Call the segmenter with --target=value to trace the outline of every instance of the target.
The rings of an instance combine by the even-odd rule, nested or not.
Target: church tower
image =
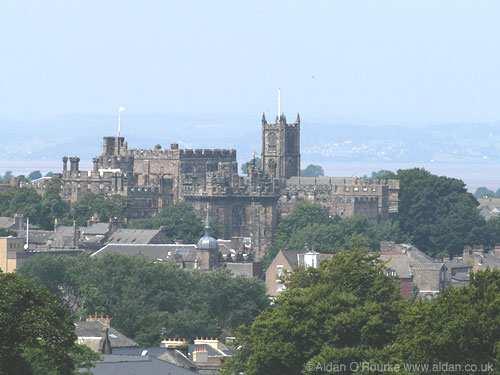
[[[274,123],[268,123],[263,113],[262,118],[262,169],[269,175],[275,178],[286,179],[300,175],[300,117],[298,113],[295,122],[288,124],[285,116],[282,112],[276,119]]]

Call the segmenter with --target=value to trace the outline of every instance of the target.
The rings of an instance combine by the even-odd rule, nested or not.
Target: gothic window
[[[272,159],[270,159],[267,164],[268,164],[268,170],[270,175],[272,176],[276,176],[276,162]]]
[[[268,151],[275,151],[276,149],[277,140],[276,133],[274,132],[270,132],[268,135],[268,143],[267,145]]]

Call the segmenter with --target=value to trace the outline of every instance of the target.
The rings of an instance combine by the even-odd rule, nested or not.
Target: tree
[[[480,187],[478,188],[477,188],[474,194],[475,198],[479,199],[484,198],[491,198],[496,197],[496,193],[489,189],[485,187]]]
[[[108,196],[101,194],[87,193],[72,206],[70,216],[75,219],[78,225],[85,225],[90,218],[95,215],[103,222],[107,222],[113,218],[121,219],[126,217],[126,212],[127,206],[125,198],[118,195]]]
[[[81,351],[75,344],[76,338],[70,313],[55,296],[51,295],[49,291],[15,274],[0,274],[0,337],[0,374],[73,374],[75,370],[75,363],[74,354]]]
[[[40,256],[22,265],[18,271],[22,275],[32,278],[56,293],[81,317],[96,313],[108,314],[113,317],[113,326],[142,344],[149,345],[158,344],[163,335],[180,337],[213,336],[229,334],[241,324],[250,324],[257,315],[268,306],[263,283],[257,280],[231,276],[230,272],[222,271],[208,273],[194,272],[186,272],[170,262],[152,262],[142,258],[114,255],[92,258],[87,256],[69,257]]]
[[[242,173],[248,175],[249,171],[249,167],[253,165],[258,169],[261,169],[262,167],[262,161],[260,157],[255,156],[254,158],[253,158],[249,161],[241,165],[241,169]]]
[[[224,369],[223,374],[235,374],[242,372],[247,375],[266,374],[273,375],[283,374],[298,375],[303,373],[316,374],[317,365],[321,363],[348,363],[355,360],[378,360],[384,356],[394,339],[401,306],[399,290],[394,280],[385,276],[383,264],[378,261],[377,257],[359,249],[352,249],[348,252],[339,252],[332,260],[323,262],[319,269],[301,270],[292,274],[287,283],[287,289],[275,300],[275,306],[263,312],[248,329],[241,330],[237,336],[237,344],[240,348]]]
[[[28,179],[31,181],[41,178],[42,178],[42,175],[40,171],[38,170],[32,172],[28,175]]]
[[[322,166],[318,165],[310,164],[305,169],[300,171],[301,176],[306,177],[315,177],[324,176],[324,170]]]
[[[129,227],[133,228],[156,229],[163,227],[168,238],[173,241],[176,240],[181,240],[187,243],[196,243],[199,239],[203,232],[203,225],[202,221],[197,215],[192,206],[186,203],[182,202],[174,205],[167,206],[160,211],[158,215],[150,219],[134,220],[130,222]]]
[[[400,181],[399,210],[399,221],[402,229],[411,239],[413,244],[430,255],[434,256],[457,255],[461,253],[465,245],[484,243],[486,227],[484,219],[480,215],[477,209],[478,203],[472,194],[468,193],[464,183],[457,179],[434,175],[423,169],[416,169],[402,170],[398,171],[398,177]]]
[[[487,364],[492,364],[494,369],[498,369],[498,352],[500,341],[500,270],[488,271],[473,274],[469,286],[462,288],[451,288],[447,290],[439,297],[431,302],[427,301],[422,301],[409,305],[401,316],[401,323],[398,328],[394,348],[396,356],[401,363],[426,364],[430,365],[442,363],[446,363],[463,366],[468,365],[477,365],[479,369],[485,369]],[[467,371],[462,370],[451,373],[462,374]],[[492,373],[491,371],[481,371]]]
[[[2,176],[4,177],[0,176],[0,182],[3,183],[9,183],[12,178],[14,177],[12,171],[8,171]]]
[[[371,177],[372,179],[379,180],[392,179],[396,179],[398,178],[397,174],[392,171],[386,170],[378,170],[380,171],[372,172]]]
[[[278,252],[283,249],[303,251],[307,248],[326,253],[330,253],[349,248],[355,245],[362,245],[373,250],[378,250],[380,241],[385,240],[400,242],[408,242],[410,237],[401,230],[398,220],[387,220],[379,222],[356,216],[349,218],[342,218],[338,216],[331,217],[326,209],[317,204],[305,203],[299,204],[292,212],[279,223],[274,244],[264,259],[264,266],[269,265]]]

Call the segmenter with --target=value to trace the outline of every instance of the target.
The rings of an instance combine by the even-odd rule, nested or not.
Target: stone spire
[[[300,114],[298,113],[297,112],[296,123],[299,124],[300,124],[301,120],[300,118]]]
[[[263,112],[262,115],[262,124],[267,124],[267,121],[265,116],[265,112]]]

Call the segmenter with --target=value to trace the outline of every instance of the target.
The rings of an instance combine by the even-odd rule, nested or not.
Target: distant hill
[[[454,163],[500,163],[500,124],[449,124],[414,126],[352,124],[336,122],[309,122],[304,114],[302,128],[302,160],[313,163],[326,164],[333,162],[408,163],[447,162]],[[59,161],[63,155],[79,155],[83,162],[88,161],[99,152],[102,136],[116,134],[116,117],[104,115],[68,115],[53,118],[18,120],[0,118],[0,128],[2,135],[0,146],[0,160],[4,165],[9,161]],[[123,133],[127,138],[130,147],[151,147],[158,143],[166,147],[173,142],[178,142],[184,147],[197,147],[237,148],[240,161],[248,160],[253,151],[260,153],[260,115],[199,115],[195,116],[181,115],[136,115],[127,113],[123,118]]]

